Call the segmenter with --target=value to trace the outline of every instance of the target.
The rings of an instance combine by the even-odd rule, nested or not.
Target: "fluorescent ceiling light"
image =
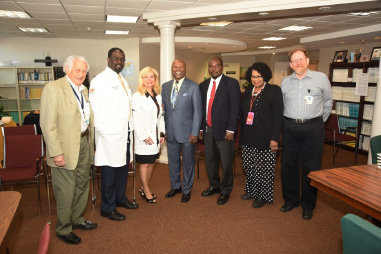
[[[264,38],[261,40],[270,41],[278,41],[283,40],[288,38],[280,37],[267,37],[269,38]]]
[[[262,46],[257,48],[264,49],[272,49],[277,47],[274,46]]]
[[[0,10],[0,17],[11,18],[31,18],[26,12],[14,11]]]
[[[354,13],[350,13],[350,15],[359,16],[367,16],[379,13],[380,12],[374,11],[372,12],[362,12]]]
[[[129,33],[129,31],[122,31],[110,30],[106,30],[105,34],[106,33],[107,34],[122,35],[128,35]]]
[[[19,27],[17,28],[26,33],[50,33],[44,28],[25,28]]]
[[[313,27],[301,26],[288,26],[290,27],[285,27],[278,30],[294,31],[301,31],[303,30],[310,29]]]
[[[204,26],[212,26],[223,27],[233,23],[234,22],[223,21],[219,21],[221,22],[212,22],[202,23],[199,25]]]
[[[119,16],[111,15],[107,15],[106,17],[106,21],[111,22],[128,23],[136,23],[138,19],[138,16]]]

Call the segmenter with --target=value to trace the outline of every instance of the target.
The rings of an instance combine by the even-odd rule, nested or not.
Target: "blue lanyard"
[[[83,113],[84,117],[85,116],[84,107],[84,101],[82,91],[81,94],[81,98],[82,100],[79,99],[79,97],[72,86],[71,84],[70,86],[72,89],[78,101],[80,102]]]

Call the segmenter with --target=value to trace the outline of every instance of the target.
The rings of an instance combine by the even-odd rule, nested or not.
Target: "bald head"
[[[171,68],[172,74],[175,80],[178,81],[185,77],[186,71],[186,67],[185,62],[181,59],[175,59],[172,64]]]

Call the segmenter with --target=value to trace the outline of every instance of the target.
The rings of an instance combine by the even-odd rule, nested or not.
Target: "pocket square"
[[[183,96],[188,96],[190,94],[184,93]]]

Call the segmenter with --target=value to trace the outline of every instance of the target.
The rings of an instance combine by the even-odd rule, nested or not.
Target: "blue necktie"
[[[179,81],[176,81],[175,84],[175,88],[173,90],[171,98],[171,102],[174,109],[175,105],[175,104],[178,93],[178,85]]]

